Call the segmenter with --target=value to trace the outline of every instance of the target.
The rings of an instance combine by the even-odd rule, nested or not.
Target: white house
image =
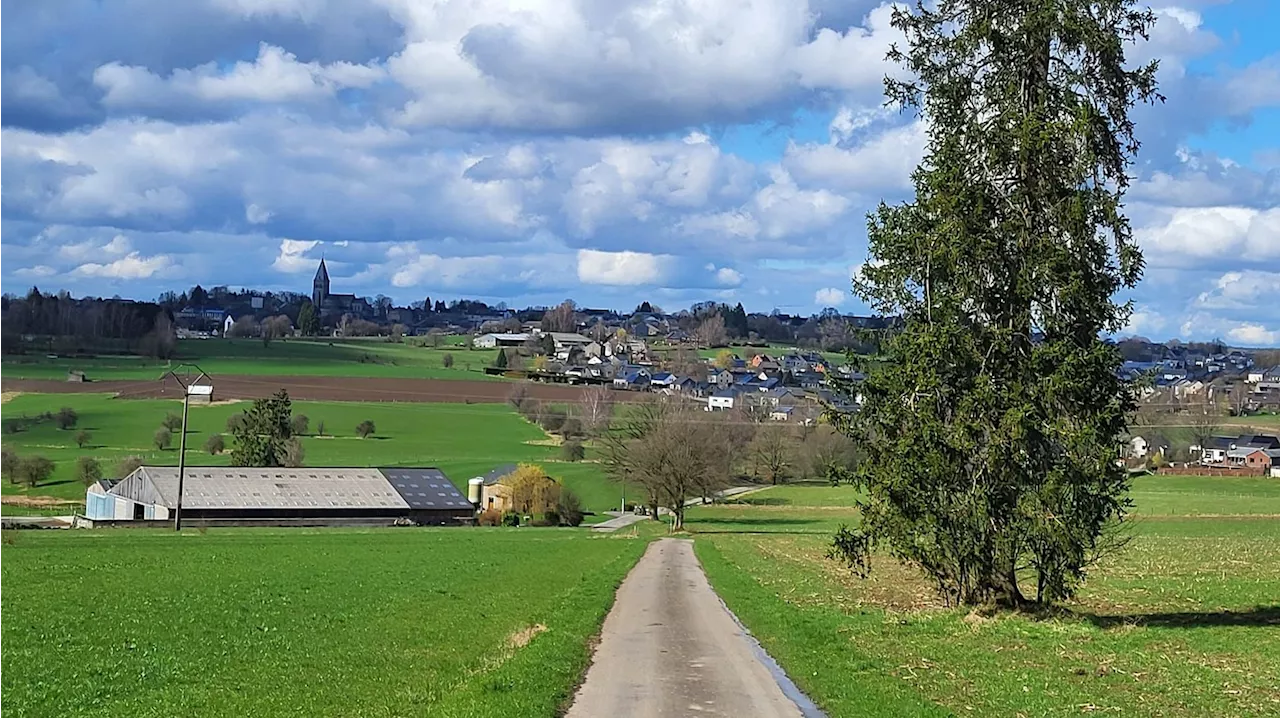
[[[735,393],[727,391],[720,391],[711,395],[708,399],[708,410],[732,410],[735,404]]]
[[[1265,373],[1263,369],[1259,368],[1256,368],[1249,371],[1246,378],[1246,382],[1254,384],[1258,383],[1262,381]]]
[[[1149,451],[1149,444],[1146,439],[1140,436],[1135,436],[1130,439],[1128,450],[1129,456],[1133,458],[1146,458]]]
[[[488,333],[476,337],[473,341],[473,345],[478,348],[490,349],[500,347],[505,347],[520,346],[528,339],[530,335],[526,333]]]

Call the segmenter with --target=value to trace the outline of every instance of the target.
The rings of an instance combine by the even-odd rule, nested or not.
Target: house
[[[1267,472],[1280,460],[1280,449],[1267,449],[1251,446],[1246,446],[1232,449],[1227,452],[1227,463],[1232,466]]]
[[[794,412],[794,406],[778,406],[771,410],[769,417],[772,421],[786,421],[790,420]]]
[[[737,396],[737,392],[730,389],[722,389],[711,394],[708,398],[708,405],[707,410],[711,411],[720,410],[730,410],[734,408]]]
[[[708,383],[715,386],[724,387],[732,385],[735,380],[733,373],[725,369],[713,368],[708,370],[708,375],[707,379]]]
[[[583,349],[595,342],[589,338],[578,333],[553,332],[541,332],[551,337],[554,343],[554,347],[557,352],[566,351],[571,347],[575,346]]]
[[[668,372],[661,372],[651,375],[650,380],[651,387],[661,389],[667,389],[672,387],[677,383],[678,379],[675,375]]]
[[[1227,459],[1227,454],[1235,440],[1231,437],[1213,436],[1204,441],[1204,445],[1194,444],[1189,448],[1193,455],[1199,452],[1201,464],[1218,464],[1225,463]]]
[[[482,510],[496,510],[505,513],[510,507],[510,488],[501,481],[517,470],[517,464],[506,464],[498,466],[483,476],[474,477],[472,481],[479,479],[481,483],[481,493],[478,508]]]
[[[473,344],[476,348],[489,349],[500,347],[518,347],[528,340],[531,335],[527,333],[489,333],[475,337]]]
[[[1280,383],[1280,365],[1277,365],[1264,371],[1260,380],[1263,382],[1273,382]]]
[[[614,387],[623,389],[638,390],[645,388],[650,384],[650,374],[648,370],[641,367],[632,367],[628,366],[617,373],[613,381]]]
[[[282,468],[220,467],[196,466],[185,469],[182,508],[183,519],[199,525],[301,525],[390,524],[406,521],[419,524],[451,524],[471,520],[474,508],[442,472],[434,468]],[[95,483],[86,492],[86,518],[97,521],[169,520],[177,506],[179,479],[176,467],[142,466],[115,484]]]

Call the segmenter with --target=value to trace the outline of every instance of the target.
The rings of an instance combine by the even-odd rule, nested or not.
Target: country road
[[[738,623],[711,588],[693,552],[692,540],[662,539],[654,542],[620,587],[615,604],[604,624],[602,637],[585,680],[567,714],[570,718],[623,717],[654,718],[669,716],[728,716],[744,718],[785,716],[791,718],[821,716],[817,708],[797,690]]]

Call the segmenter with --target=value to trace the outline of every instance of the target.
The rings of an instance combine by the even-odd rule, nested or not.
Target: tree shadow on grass
[[[822,523],[822,519],[788,518],[765,518],[743,517],[724,517],[720,518],[712,517],[704,518],[689,518],[687,522],[693,525],[706,524],[754,525],[771,526],[785,526],[806,525]]]
[[[1280,628],[1280,605],[1256,606],[1252,609],[1239,611],[1199,612],[1175,612],[1140,614],[1110,615],[1078,614],[1100,628],[1106,629],[1130,625],[1165,628],[1192,628],[1237,626],[1246,627],[1267,627]]]
[[[791,500],[785,498],[755,497],[744,497],[739,499],[728,499],[720,502],[721,505],[731,506],[736,505],[773,506],[791,504]]]

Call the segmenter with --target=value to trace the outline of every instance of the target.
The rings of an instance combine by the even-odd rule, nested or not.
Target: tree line
[[[67,353],[131,353],[160,358],[171,357],[177,342],[171,313],[156,304],[115,298],[107,299],[88,297],[77,300],[64,291],[54,295],[43,295],[38,288],[32,288],[24,298],[6,295],[0,298],[0,331],[4,353],[21,353],[28,351]]]

